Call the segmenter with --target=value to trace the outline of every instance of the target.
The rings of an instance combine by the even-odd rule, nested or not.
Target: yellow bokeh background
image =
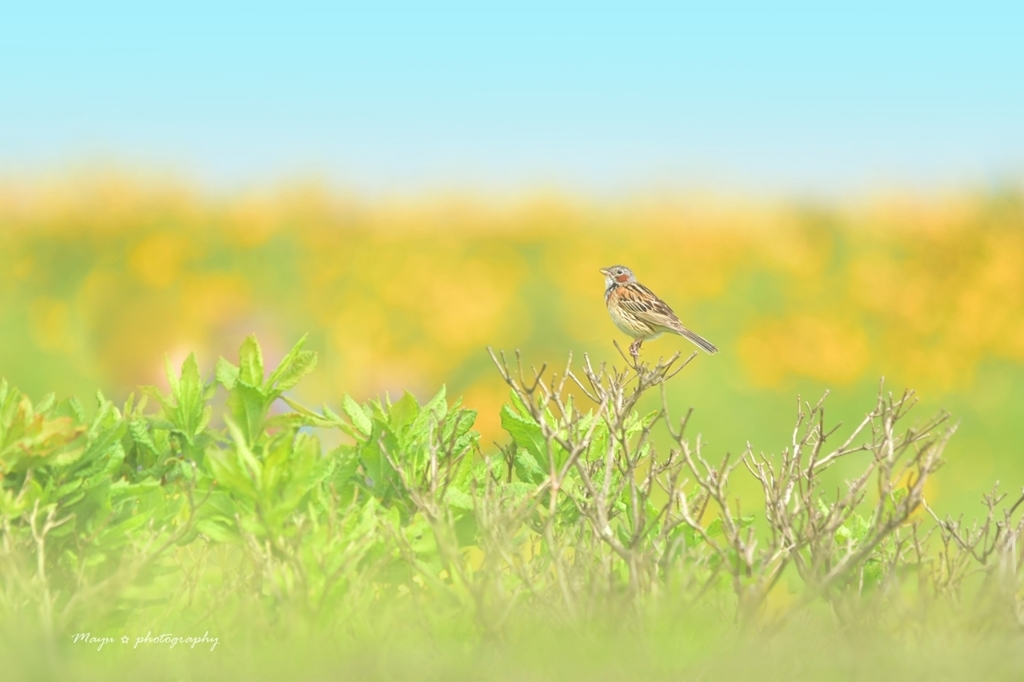
[[[1016,189],[918,197],[898,195],[852,204],[761,202],[728,197],[651,195],[605,203],[553,193],[507,199],[452,195],[359,200],[310,184],[219,199],[166,179],[147,183],[109,174],[47,182],[0,181],[0,373],[37,397],[46,392],[125,395],[138,384],[161,383],[164,356],[178,362],[193,350],[209,372],[219,354],[231,357],[246,334],[256,332],[271,363],[305,332],[320,355],[320,368],[297,390],[302,400],[331,403],[347,392],[359,398],[409,389],[423,398],[443,383],[478,411],[486,443],[499,438],[498,409],[506,394],[484,349],[522,349],[527,362],[562,364],[570,351],[604,362],[618,359],[611,340],[626,341],[612,325],[603,306],[601,266],[624,263],[675,308],[683,322],[721,347],[722,354],[700,357],[673,386],[673,402],[697,408],[697,423],[714,448],[779,450],[791,428],[797,393],[813,399],[832,388],[836,419],[853,420],[869,407],[881,375],[892,389],[917,388],[927,410],[946,407],[964,421],[950,451],[949,500],[971,499],[995,478],[1014,488],[1024,480],[1024,194]],[[663,337],[644,346],[647,356],[692,350],[683,339]]]

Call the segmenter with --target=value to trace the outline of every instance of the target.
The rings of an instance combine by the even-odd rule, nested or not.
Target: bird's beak
[[[611,276],[611,273],[609,268],[601,268],[600,271],[603,275],[607,276]]]

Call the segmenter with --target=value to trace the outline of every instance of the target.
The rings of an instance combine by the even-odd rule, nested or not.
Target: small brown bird
[[[710,342],[683,326],[670,307],[649,289],[637,281],[632,271],[624,266],[616,265],[601,269],[606,279],[605,301],[613,321],[619,329],[634,339],[629,350],[635,361],[643,341],[653,339],[666,332],[678,334],[690,340],[708,353],[715,353],[719,350]]]

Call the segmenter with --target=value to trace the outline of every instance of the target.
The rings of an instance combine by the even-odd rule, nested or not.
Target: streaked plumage
[[[631,270],[625,266],[617,265],[600,270],[606,279],[605,301],[613,321],[620,330],[635,339],[630,348],[631,353],[635,358],[643,341],[654,339],[666,332],[678,334],[688,339],[708,353],[715,353],[718,349],[707,340],[683,326],[671,308],[649,289],[637,281]]]

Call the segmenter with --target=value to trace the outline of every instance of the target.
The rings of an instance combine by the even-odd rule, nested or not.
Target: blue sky
[[[557,187],[599,196],[657,189],[739,190],[773,194],[845,194],[890,187],[941,188],[1024,178],[1024,4],[863,3],[832,7],[779,3],[635,4],[464,4],[362,3],[358,6],[168,3],[36,3],[5,9],[0,24],[0,175],[47,173],[99,163],[131,169],[172,170],[212,188],[242,188],[301,177],[323,177],[336,186],[370,194],[464,188],[499,191]]]

